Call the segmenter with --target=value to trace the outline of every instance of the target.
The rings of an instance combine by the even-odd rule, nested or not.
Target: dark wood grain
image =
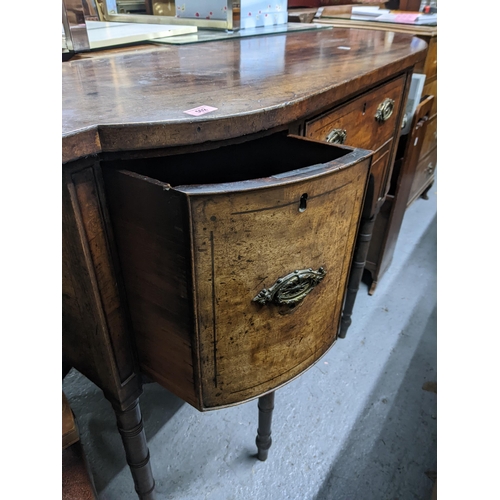
[[[62,288],[63,314],[63,333],[62,352],[65,363],[80,370],[103,390],[107,398],[119,405],[137,397],[142,391],[138,379],[138,368],[135,357],[133,343],[129,329],[127,311],[116,270],[112,235],[109,227],[99,167],[94,158],[74,164],[69,168],[64,168],[63,183],[63,246],[63,284]]]
[[[102,52],[62,63],[63,98],[63,162],[101,151],[120,151],[192,144],[237,137],[288,124],[302,117],[326,110],[335,104],[409,67],[422,58],[426,43],[403,34],[395,34],[390,40],[384,33],[353,30],[335,29],[264,37],[257,44],[254,39],[229,40],[202,44]],[[219,110],[197,118],[191,117],[183,112],[200,105],[214,106]],[[80,142],[76,139],[82,134],[88,139]],[[266,62],[262,63],[262,51],[266,51]],[[348,46],[350,50],[338,49]]]

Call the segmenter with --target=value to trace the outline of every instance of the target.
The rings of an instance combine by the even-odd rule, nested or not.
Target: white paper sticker
[[[183,112],[185,113],[194,116],[200,116],[209,113],[218,109],[218,108],[213,107],[209,106],[201,106],[194,108]]]

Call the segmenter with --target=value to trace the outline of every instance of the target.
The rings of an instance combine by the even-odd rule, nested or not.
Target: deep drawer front
[[[336,337],[345,289],[367,177],[369,159],[352,166],[312,179],[272,188],[191,198],[194,258],[203,401],[205,409],[222,406],[249,399],[273,389],[295,377],[312,364],[331,346]],[[262,304],[254,300],[262,290],[262,296],[291,272],[309,269],[320,273],[327,272],[295,308],[274,302]],[[300,285],[292,279],[288,286],[308,286],[307,282]]]
[[[200,410],[239,403],[273,389],[298,375],[328,349],[336,337],[349,267],[372,155],[368,152],[277,134],[265,138],[182,155],[106,163],[103,167],[107,196],[141,369],[154,380]],[[270,304],[263,305],[253,300],[264,288],[269,289],[280,278],[284,278]],[[300,301],[294,307],[274,302],[297,289]],[[296,270],[305,272],[286,276]]]
[[[348,145],[372,150],[376,150],[394,135],[401,105],[406,76],[402,76],[353,100],[346,104],[316,119],[306,122],[305,133],[306,137],[318,140],[338,142],[345,133],[345,138],[342,143]]]

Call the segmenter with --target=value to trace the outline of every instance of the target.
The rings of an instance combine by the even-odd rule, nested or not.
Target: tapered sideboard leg
[[[150,458],[139,405],[139,399],[137,399],[125,411],[115,408],[118,428],[121,435],[126,454],[127,462],[130,468],[134,482],[136,491],[141,500],[154,500],[155,496],[154,492],[155,484],[151,469]]]
[[[356,243],[355,251],[347,288],[346,297],[342,314],[340,329],[338,336],[340,338],[345,338],[348,329],[352,322],[351,318],[356,297],[358,292],[366,262],[369,246],[373,231],[375,216],[368,219],[362,219]]]
[[[274,405],[275,391],[259,398],[258,403],[259,414],[257,435],[256,439],[256,443],[258,450],[257,458],[262,461],[266,460],[268,456],[268,452],[272,443],[271,434],[272,412],[273,414]]]

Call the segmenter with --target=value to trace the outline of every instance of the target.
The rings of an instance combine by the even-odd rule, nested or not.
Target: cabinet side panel
[[[186,203],[183,196],[163,187],[160,183],[150,182],[143,177],[104,167],[103,173],[111,218],[117,245],[141,370],[173,393],[197,407],[198,403],[193,345],[192,293],[190,283],[189,235],[185,210]]]
[[[97,163],[64,167],[63,175],[63,222],[62,227],[63,245],[63,285],[62,289],[63,321],[63,358],[100,387],[108,398],[119,404],[125,404],[139,395],[141,390],[137,375],[138,371],[126,314],[113,263],[109,230],[99,182],[99,167]]]

